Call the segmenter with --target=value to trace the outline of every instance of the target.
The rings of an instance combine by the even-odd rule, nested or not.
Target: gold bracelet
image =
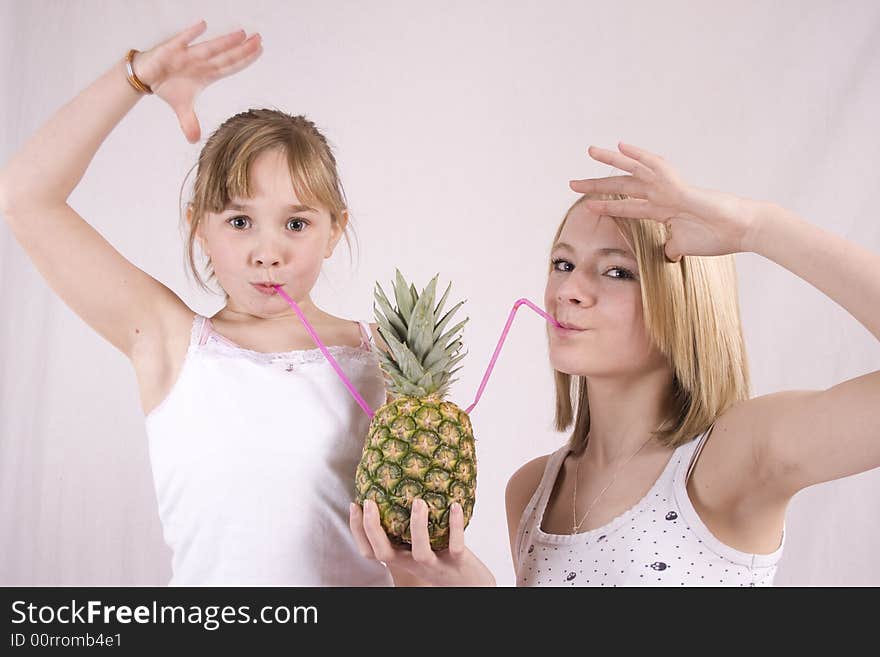
[[[126,57],[126,61],[127,79],[134,89],[143,94],[152,94],[153,92],[149,85],[148,85],[139,79],[134,72],[132,62],[135,54],[139,54],[141,52],[135,49],[128,50]]]

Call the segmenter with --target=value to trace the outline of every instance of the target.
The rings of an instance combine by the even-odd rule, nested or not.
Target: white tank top
[[[393,582],[383,564],[363,558],[358,552],[348,525],[349,502],[354,499],[354,476],[370,421],[318,349],[267,354],[242,348],[214,332],[209,318],[194,316],[191,340],[178,378],[167,397],[146,418],[149,452],[165,541],[173,551],[171,585],[390,586]],[[369,350],[369,326],[361,322],[361,347],[331,346],[329,350],[373,411],[385,402],[385,387],[375,354]]]
[[[544,512],[562,464],[569,451],[567,445],[550,455],[540,484],[523,512],[515,542],[517,586],[768,586],[772,584],[785,541],[784,529],[779,547],[771,554],[752,554],[736,550],[718,540],[702,522],[687,494],[686,485],[703,445],[711,432],[711,428],[699,437],[675,449],[664,470],[647,494],[632,507],[602,527],[574,535],[548,534],[541,529]]]

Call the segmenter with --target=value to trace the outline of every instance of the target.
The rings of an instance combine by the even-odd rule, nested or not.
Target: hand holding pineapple
[[[359,550],[364,557],[381,561],[386,564],[398,580],[401,570],[418,579],[420,584],[439,586],[496,586],[495,579],[491,572],[464,544],[464,515],[460,504],[453,504],[450,511],[448,548],[437,552],[432,548],[428,528],[428,506],[422,499],[413,499],[409,528],[411,535],[411,549],[392,545],[380,522],[378,506],[371,500],[365,500],[363,508],[353,503],[350,510],[350,526]]]

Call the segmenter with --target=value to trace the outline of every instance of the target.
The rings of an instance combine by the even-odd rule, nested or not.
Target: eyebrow
[[[294,212],[301,212],[310,211],[315,212],[316,210],[310,206],[298,204],[289,204],[283,207],[287,210]],[[251,205],[232,202],[226,205],[226,210],[246,211],[251,209]]]
[[[599,255],[619,255],[633,260],[637,259],[630,251],[618,248],[606,247],[596,249],[593,251]],[[576,250],[570,245],[563,242],[559,242],[554,245],[554,250],[559,249],[564,249],[573,252]]]

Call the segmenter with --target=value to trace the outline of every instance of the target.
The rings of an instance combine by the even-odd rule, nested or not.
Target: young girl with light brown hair
[[[177,294],[124,258],[66,202],[106,137],[145,95],[154,95],[171,105],[189,142],[197,142],[201,133],[192,105],[203,88],[250,65],[262,53],[261,37],[240,31],[192,44],[207,28],[202,21],[143,53],[132,51],[47,121],[0,172],[0,208],[18,241],[51,287],[84,321],[131,360],[139,387],[164,538],[173,551],[171,585],[389,585],[392,579],[384,566],[361,558],[347,528],[346,508],[353,495],[353,476],[369,421],[275,286],[291,297],[373,409],[385,400],[383,377],[370,345],[373,335],[368,324],[335,317],[319,309],[309,296],[324,262],[347,230],[348,212],[334,157],[324,137],[310,120],[274,110],[252,109],[229,118],[209,137],[199,156],[192,197],[186,209],[188,259],[199,282],[196,245],[227,304],[210,319],[192,312]]]

